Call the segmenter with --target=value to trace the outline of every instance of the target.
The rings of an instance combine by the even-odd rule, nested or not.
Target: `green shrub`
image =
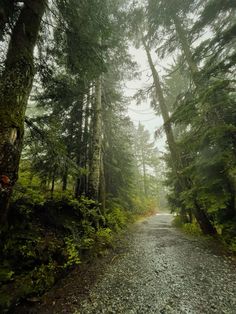
[[[193,223],[186,223],[182,225],[182,230],[187,233],[193,235],[201,235],[202,233],[202,232],[199,226],[197,225],[199,224]]]
[[[14,190],[14,192],[11,201],[13,203],[25,202],[26,205],[32,205],[43,204],[44,200],[45,202],[45,198],[44,196],[40,191],[32,188],[23,186],[18,183],[17,183],[16,187]]]
[[[202,232],[199,226],[196,222],[190,223],[183,223],[183,222],[180,215],[176,215],[174,218],[173,223],[172,221],[173,226],[174,226],[181,229],[186,233],[193,235],[201,235],[202,233]]]
[[[37,267],[32,271],[31,276],[32,282],[34,287],[34,291],[38,293],[36,294],[40,294],[42,293],[46,290],[52,287],[52,286],[55,282],[55,277],[56,265],[52,262],[48,264],[47,265],[43,264]]]
[[[70,267],[71,266],[80,264],[81,262],[79,255],[79,245],[75,243],[74,239],[71,237],[66,237],[65,239],[66,249],[66,253],[67,259],[64,265],[64,268]]]
[[[152,214],[156,212],[157,208],[156,200],[151,198],[140,197],[136,195],[136,196],[132,198],[132,213],[139,215],[141,215]]]
[[[81,241],[81,249],[83,249],[87,250],[93,248],[95,244],[95,239],[86,237],[87,236],[84,236]]]
[[[100,228],[96,233],[96,241],[98,244],[98,245],[102,246],[106,246],[111,245],[112,241],[113,241],[112,230],[109,228]]]
[[[117,232],[122,229],[127,225],[128,221],[128,216],[126,212],[125,214],[125,211],[118,207],[114,208],[107,213],[105,217],[106,219],[106,225],[111,229]]]

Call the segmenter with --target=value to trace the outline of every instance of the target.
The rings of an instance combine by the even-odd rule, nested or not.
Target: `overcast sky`
[[[157,129],[163,125],[163,121],[161,117],[156,115],[150,105],[150,99],[147,99],[147,101],[143,101],[142,103],[137,105],[137,101],[133,99],[128,107],[128,114],[136,126],[139,122],[140,121],[151,134],[152,138],[154,138],[154,134]],[[144,89],[151,86],[153,82],[146,55],[144,49],[135,49],[134,47],[130,47],[130,53],[132,54],[133,58],[138,64],[141,74],[140,78],[135,79],[126,82],[124,90],[126,96],[133,97],[137,91],[144,88]],[[165,139],[156,139],[156,145],[159,151],[163,151],[165,146]]]

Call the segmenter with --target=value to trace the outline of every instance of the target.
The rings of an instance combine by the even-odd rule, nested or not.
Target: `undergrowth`
[[[115,235],[126,227],[128,223],[133,220],[133,215],[122,208],[114,202],[109,204],[109,208],[102,212],[99,204],[85,197],[79,199],[75,199],[67,194],[60,196],[55,196],[54,199],[46,199],[41,197],[32,191],[31,195],[27,192],[27,196],[15,197],[10,210],[10,224],[8,230],[2,231],[1,235],[0,252],[1,256],[0,265],[0,312],[10,309],[15,304],[21,300],[40,295],[50,288],[55,282],[69,270],[84,261],[100,255],[113,245],[113,240]]]
[[[223,225],[217,224],[215,226],[216,229],[218,234],[217,235],[219,241],[225,248],[228,251],[234,255],[236,255],[236,231],[234,227],[234,222],[230,222]],[[173,221],[173,225],[181,230],[186,233],[195,236],[203,236],[203,234],[199,226],[196,221],[195,221],[191,223],[182,223],[181,218],[178,214]]]
[[[196,222],[190,223],[184,223],[181,221],[181,217],[177,215],[174,219],[173,221],[173,225],[178,228],[179,228],[184,232],[188,234],[194,235],[197,236],[202,235],[202,232],[200,228]]]

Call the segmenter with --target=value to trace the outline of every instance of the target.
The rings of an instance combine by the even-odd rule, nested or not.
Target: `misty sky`
[[[128,108],[128,113],[135,125],[138,125],[139,121],[144,125],[146,129],[148,129],[153,138],[155,130],[163,125],[163,121],[161,117],[156,115],[150,105],[150,98],[140,104],[136,105],[136,100],[132,100]],[[141,77],[136,79],[131,80],[126,82],[125,95],[132,97],[139,89],[146,88],[150,87],[152,85],[153,81],[144,49],[136,49],[133,47],[131,47],[130,50],[134,60],[138,63],[139,67],[139,71],[141,72]],[[165,140],[163,135],[163,139],[156,139],[156,145],[159,151],[163,151],[165,146]]]

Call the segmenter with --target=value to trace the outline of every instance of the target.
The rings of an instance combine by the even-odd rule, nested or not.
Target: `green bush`
[[[153,214],[154,213],[157,211],[157,207],[156,200],[151,198],[140,197],[136,195],[136,196],[132,198],[132,213],[139,215]]]
[[[199,224],[193,223],[186,223],[182,225],[182,230],[187,233],[193,235],[202,235],[202,232],[199,226],[197,225]]]
[[[176,215],[174,219],[172,224],[176,227],[181,229],[186,233],[193,235],[201,235],[202,233],[202,232],[199,226],[196,222],[190,223],[183,223],[183,222],[180,215]]]
[[[109,228],[100,228],[96,233],[96,241],[98,244],[98,245],[102,246],[106,246],[111,245],[111,244],[113,240],[112,230]]]
[[[128,216],[126,212],[125,214],[125,211],[118,207],[114,208],[107,213],[105,217],[106,219],[106,225],[111,229],[117,232],[122,229],[127,225],[128,221]]]
[[[75,243],[74,239],[70,236],[65,238],[66,250],[67,259],[65,264],[64,265],[65,268],[75,265],[77,265],[81,263],[80,257],[79,254],[79,245]]]

